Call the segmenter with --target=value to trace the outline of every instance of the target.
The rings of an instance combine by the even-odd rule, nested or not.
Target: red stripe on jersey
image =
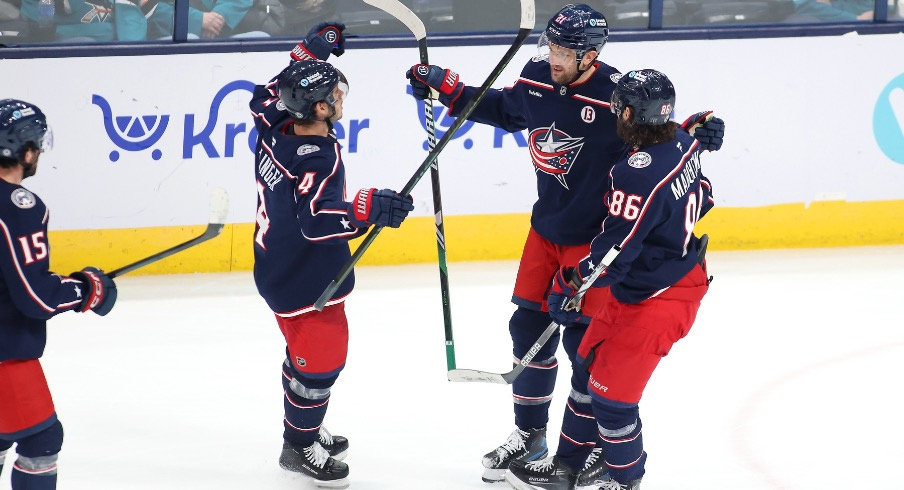
[[[550,90],[554,90],[554,86],[540,82],[539,82],[522,77],[519,77],[518,81],[540,88],[544,88]]]

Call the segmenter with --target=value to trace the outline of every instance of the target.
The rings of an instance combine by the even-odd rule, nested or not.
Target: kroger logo
[[[874,109],[873,120],[873,128],[876,141],[883,153],[894,162],[904,165],[904,72],[891,81],[880,94]]]
[[[225,98],[235,92],[253,92],[254,83],[244,80],[236,80],[226,84],[214,95],[206,115],[206,123],[201,123],[199,115],[192,113],[184,114],[181,141],[181,158],[186,159],[196,158],[195,148],[200,147],[207,158],[236,157],[236,147],[246,146],[249,155],[253,155],[257,134],[253,124],[249,122],[246,109],[238,121],[221,121],[220,110]],[[102,95],[92,94],[92,101],[102,112],[105,131],[110,140],[118,149],[109,153],[109,160],[116,163],[122,156],[121,152],[134,153],[150,152],[150,157],[156,161],[163,157],[165,149],[172,149],[174,144],[159,144],[170,126],[171,115],[165,114],[115,115],[109,102]],[[335,123],[334,128],[337,138],[341,141],[346,140],[348,153],[358,152],[358,137],[360,132],[369,127],[370,119],[361,120],[353,119],[348,122],[348,130],[340,123]],[[237,139],[244,134],[248,134],[244,141]]]

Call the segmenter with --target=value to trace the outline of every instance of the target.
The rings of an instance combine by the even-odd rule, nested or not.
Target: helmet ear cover
[[[314,120],[314,106],[319,102],[323,102],[331,107],[335,105],[338,100],[334,92],[337,86],[344,94],[348,94],[348,82],[344,74],[330,64],[319,60],[303,60],[292,64],[281,73],[278,78],[278,93],[281,101],[289,112],[298,120]]]
[[[0,158],[15,159],[27,150],[31,148],[41,151],[48,151],[52,146],[52,133],[46,121],[46,116],[37,106],[20,100],[12,99],[2,99],[0,103]]]
[[[666,75],[658,71],[649,69],[631,71],[621,77],[612,95],[610,108],[613,113],[620,117],[627,106],[632,108],[633,122],[638,125],[662,125],[669,121],[676,102],[676,93],[673,85]]]

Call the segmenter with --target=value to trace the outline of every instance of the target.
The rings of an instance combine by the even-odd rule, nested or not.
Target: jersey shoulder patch
[[[297,152],[296,152],[298,156],[301,156],[320,151],[321,148],[317,145],[309,144],[305,144],[298,147]]]
[[[28,209],[33,208],[36,204],[37,200],[34,194],[26,189],[22,187],[14,189],[10,197],[13,203],[18,207],[22,209]]]
[[[627,162],[629,166],[634,168],[641,169],[649,166],[652,162],[652,157],[649,153],[645,152],[636,152],[629,157]]]

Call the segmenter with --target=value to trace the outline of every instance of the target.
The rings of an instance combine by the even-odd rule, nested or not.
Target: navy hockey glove
[[[406,72],[406,78],[409,79],[414,97],[421,101],[431,97],[431,89],[437,90],[441,95],[443,103],[447,101],[454,102],[462,92],[464,84],[459,81],[458,73],[433,65],[416,64]]]
[[[690,117],[682,124],[682,128],[695,137],[704,149],[712,151],[716,151],[720,149],[723,143],[725,125],[723,120],[713,116],[713,111],[705,111],[694,114]]]
[[[112,279],[101,270],[94,267],[87,267],[78,272],[74,272],[69,276],[80,281],[85,285],[82,302],[77,308],[79,312],[85,312],[92,309],[97,315],[103,316],[110,312],[114,305],[117,298],[117,291],[116,286]]]
[[[310,59],[317,59],[322,61],[326,61],[331,53],[337,56],[341,56],[344,52],[345,38],[343,34],[345,27],[344,23],[334,22],[323,22],[312,28],[305,38],[291,51],[290,56],[294,61],[298,61]]]
[[[574,295],[579,287],[574,280],[575,271],[573,267],[564,267],[563,265],[554,277],[549,295],[547,301],[550,316],[558,323],[565,326],[570,325],[576,321],[582,316],[579,310],[580,304],[577,308],[566,311],[566,306]]]
[[[407,216],[414,208],[411,196],[402,196],[389,189],[378,190],[372,189],[361,189],[356,195],[354,200],[351,204],[353,223],[358,227],[364,227],[371,224],[379,226],[398,228]]]

